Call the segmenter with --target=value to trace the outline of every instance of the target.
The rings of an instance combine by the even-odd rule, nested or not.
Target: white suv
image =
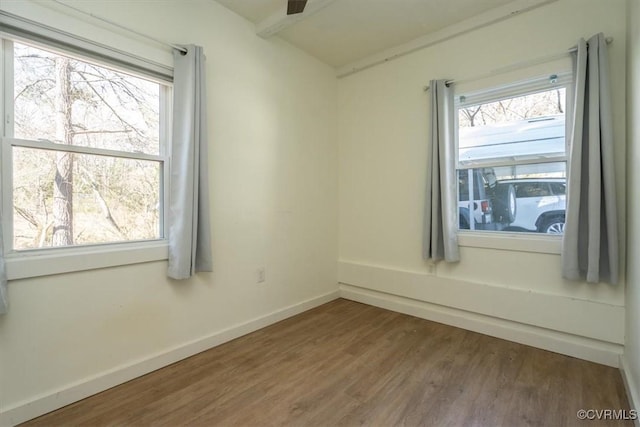
[[[496,185],[507,187],[514,186],[516,198],[516,212],[514,220],[509,223],[505,230],[518,231],[528,231],[552,234],[562,234],[564,230],[566,202],[566,178],[527,178],[529,179],[502,180]]]

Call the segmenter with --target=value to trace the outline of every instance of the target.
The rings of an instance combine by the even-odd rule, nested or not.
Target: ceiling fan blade
[[[307,2],[307,0],[288,0],[287,9],[287,15],[302,13],[304,9]]]

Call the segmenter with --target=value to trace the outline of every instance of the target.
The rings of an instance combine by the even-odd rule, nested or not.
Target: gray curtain
[[[563,276],[571,280],[583,280],[594,283],[604,281],[614,284],[618,282],[618,238],[613,143],[613,133],[607,45],[603,34],[598,34],[587,41],[580,39],[574,59],[575,102],[573,116],[570,123],[569,136],[568,187],[566,218],[562,254]]]
[[[457,236],[458,214],[457,200],[455,161],[453,89],[446,86],[445,80],[434,80],[430,81],[431,111],[429,149],[429,157],[427,171],[426,200],[423,243],[423,256],[425,260],[455,262],[460,260]]]
[[[171,148],[171,163],[169,220],[169,259],[168,276],[175,279],[185,279],[200,271],[212,271],[212,250],[211,246],[208,171],[206,98],[205,75],[205,58],[201,47],[188,45],[186,54],[174,50],[173,129]]]
[[[2,227],[0,226],[0,315],[6,313],[8,309],[7,283],[7,279],[4,258],[4,248],[2,231]],[[1,214],[0,216],[0,223],[1,225]]]

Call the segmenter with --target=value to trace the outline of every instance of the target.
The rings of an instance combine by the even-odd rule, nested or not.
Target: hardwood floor
[[[620,373],[616,369],[354,302],[340,299],[327,304],[73,404],[24,424],[30,426],[86,425],[91,426],[201,425],[205,426],[270,426],[281,425],[304,426],[400,425],[413,426],[499,426],[634,425],[629,421],[579,421],[575,414],[581,409],[629,409]]]

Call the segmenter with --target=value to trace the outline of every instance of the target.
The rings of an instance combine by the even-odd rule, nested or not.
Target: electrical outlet
[[[266,272],[264,267],[262,267],[257,269],[257,283],[261,283],[265,282],[266,278]]]

